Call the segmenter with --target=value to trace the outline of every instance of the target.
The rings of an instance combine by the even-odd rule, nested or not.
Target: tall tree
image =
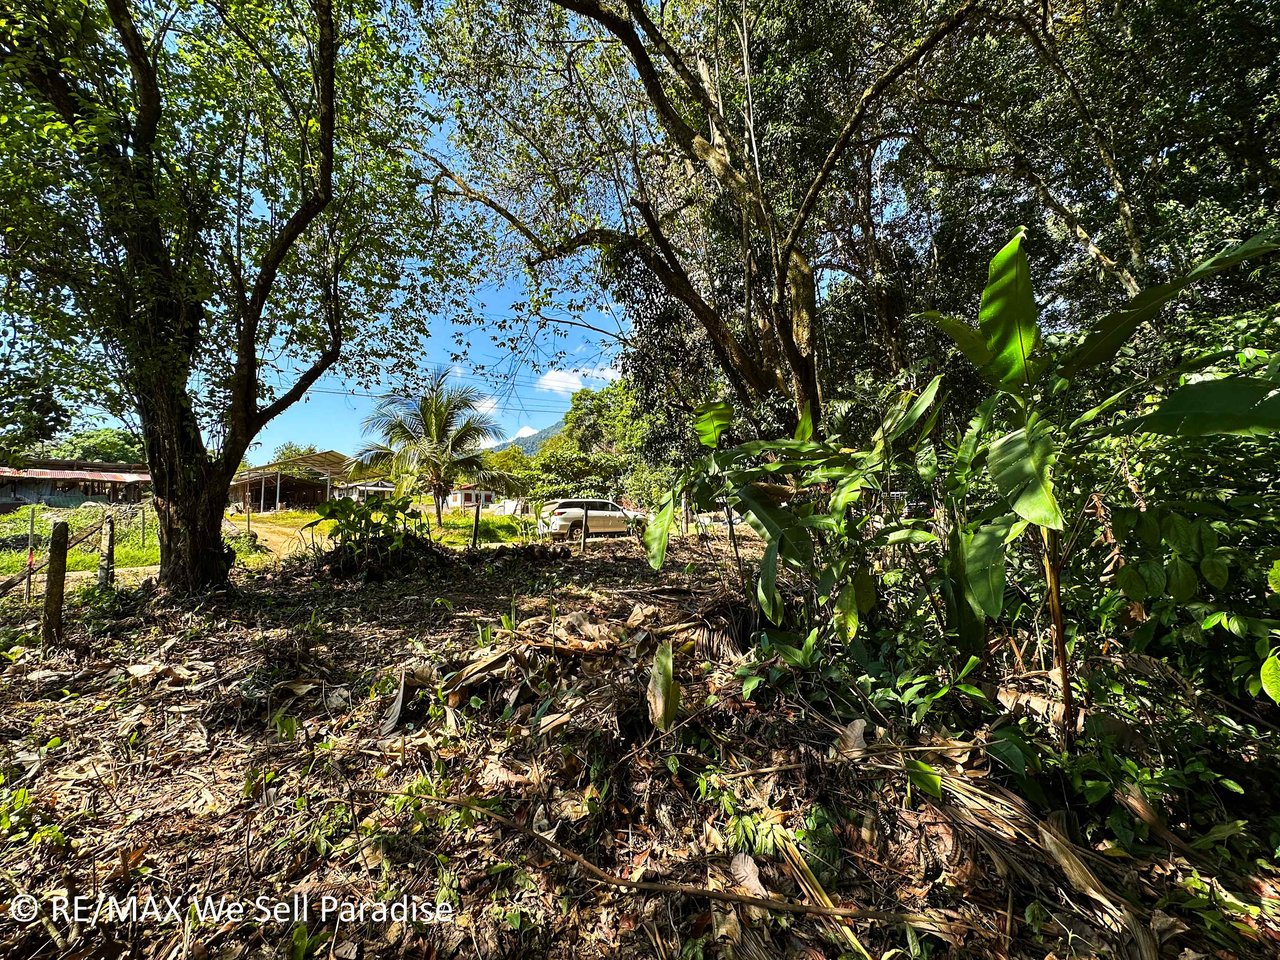
[[[23,452],[50,440],[71,421],[71,413],[60,400],[56,385],[47,378],[31,371],[7,371],[0,379],[0,433],[0,465],[12,465],[20,462]]]
[[[405,133],[397,125],[419,93],[417,80],[397,65],[394,31],[384,26],[378,4],[355,0],[312,0],[305,4],[227,0],[169,7],[118,0],[15,0],[0,18],[0,197],[8,217],[0,248],[0,319],[39,311],[47,337],[60,343],[88,335],[136,408],[155,489],[163,584],[193,590],[223,581],[230,566],[219,532],[230,480],[255,434],[331,370],[369,377],[378,364],[403,355],[419,338],[411,318],[441,272],[427,254],[410,267],[407,251],[448,249],[416,195],[420,179],[397,148]]]
[[[145,459],[142,446],[135,436],[120,428],[84,429],[65,437],[45,450],[44,455],[60,459],[124,463],[137,463]]]
[[[392,394],[384,397],[364,422],[364,432],[378,439],[357,452],[353,460],[362,467],[391,477],[401,489],[419,488],[432,495],[438,525],[442,525],[443,504],[453,489],[463,477],[485,483],[493,472],[486,458],[484,444],[499,438],[498,424],[479,408],[485,396],[477,388],[450,386],[448,369],[437,370],[420,395]]]
[[[864,406],[889,379],[919,387],[941,366],[966,393],[973,377],[920,312],[966,313],[977,300],[987,258],[1025,223],[1058,329],[1071,328],[1123,297],[1177,275],[1230,239],[1251,235],[1277,214],[1276,83],[1280,41],[1248,0],[1194,7],[1162,0],[1117,5],[935,2],[722,3],[636,0],[449,0],[433,30],[461,111],[453,132],[454,151],[435,157],[442,187],[488,208],[507,265],[513,252],[528,256],[531,275],[549,289],[602,279],[639,329],[661,329],[666,348],[633,333],[625,347],[661,379],[710,393],[700,356],[709,352],[722,380],[768,433],[787,429],[776,398],[787,399],[790,419],[814,395]],[[1232,303],[1248,302],[1244,282],[1231,282]],[[1226,281],[1193,294],[1216,298]],[[642,268],[662,289],[635,281]]]
[[[792,89],[782,75],[794,65],[769,60],[755,34],[761,13],[694,2],[670,7],[638,0],[547,0],[532,17],[461,0],[448,6],[441,42],[454,51],[452,80],[466,99],[454,140],[467,150],[467,167],[458,170],[436,157],[446,187],[487,207],[543,264],[592,250],[638,257],[701,327],[728,383],[743,401],[753,405],[781,393],[793,402],[793,417],[807,406],[817,413],[821,404],[814,260],[823,253],[816,232],[840,171],[896,86],[917,72],[965,26],[974,0],[941,7],[923,4],[904,12],[859,8],[846,11],[861,29],[837,32],[856,41],[858,54],[841,56],[847,70],[820,89],[815,124],[798,137],[793,129],[796,103],[815,91]],[[736,233],[734,272],[721,270],[709,227],[719,227],[723,239]],[[514,115],[508,104],[518,97],[555,105],[533,117]],[[780,16],[799,37],[807,7],[785,5]],[[756,112],[756,85],[777,93],[767,112]],[[766,76],[757,81],[758,55],[765,60]],[[820,56],[801,66],[816,69]]]

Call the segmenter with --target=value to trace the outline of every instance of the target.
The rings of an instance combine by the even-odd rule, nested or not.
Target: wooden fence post
[[[52,645],[60,643],[62,638],[62,618],[69,534],[69,527],[66,521],[58,521],[53,526],[49,547],[49,559],[47,568],[44,610],[41,634],[44,645]]]
[[[24,598],[28,603],[32,598],[33,580],[35,561],[34,547],[36,512],[37,508],[33,503],[30,513],[28,541],[28,550],[25,585]]]
[[[581,552],[585,553],[588,530],[589,518],[589,508],[584,501],[583,512],[583,521],[581,533],[580,546]]]
[[[474,513],[471,546],[472,549],[478,549],[481,505],[481,500],[478,495],[477,498]]]
[[[98,569],[98,588],[103,591],[112,585],[114,577],[114,515],[108,514],[103,521],[100,544],[100,555]]]

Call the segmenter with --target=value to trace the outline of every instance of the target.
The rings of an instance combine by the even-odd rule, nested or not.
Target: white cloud
[[[610,366],[598,366],[594,367],[547,371],[539,378],[536,384],[538,390],[555,393],[564,396],[570,396],[577,391],[585,388],[588,380],[600,382],[614,382],[620,378],[620,372]]]
[[[511,439],[520,439],[534,435],[540,431],[528,425],[524,425],[518,429]]]
[[[497,412],[499,403],[496,397],[488,396],[479,401],[476,406],[477,412],[487,416],[492,416]]]
[[[479,442],[478,447],[480,449],[489,449],[504,441],[491,437],[483,439]]]
[[[543,374],[536,383],[536,388],[541,391],[554,393],[564,396],[569,396],[586,386],[582,378],[575,372],[571,371],[551,370]]]

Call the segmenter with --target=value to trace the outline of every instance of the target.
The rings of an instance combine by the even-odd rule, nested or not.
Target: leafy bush
[[[1238,868],[1274,853],[1280,818],[1267,801],[1275,754],[1258,755],[1267,727],[1260,690],[1280,699],[1280,481],[1274,432],[1280,429],[1280,357],[1264,339],[1241,349],[1176,350],[1167,363],[1131,364],[1127,345],[1145,321],[1188,284],[1280,246],[1280,238],[1264,234],[1214,257],[1179,280],[1143,294],[1081,336],[1047,336],[1040,328],[1020,233],[994,258],[977,325],[935,316],[989,387],[965,426],[950,434],[944,425],[942,378],[886,398],[868,439],[838,434],[822,439],[806,415],[791,438],[720,448],[734,413],[723,401],[700,407],[695,429],[710,452],[679,479],[645,534],[652,564],[661,565],[677,505],[686,493],[701,510],[737,510],[762,540],[765,550],[748,599],[761,613],[755,663],[740,671],[745,696],[766,697],[770,685],[795,684],[841,719],[920,727],[928,723],[979,730],[988,755],[1020,793],[1047,807],[1067,803],[1086,812],[1081,828],[1092,842],[1131,847],[1178,823],[1200,849],[1233,860]],[[1052,664],[1062,705],[1016,715],[1000,697]],[[927,794],[937,778],[915,759],[903,772]],[[1204,322],[1248,339],[1256,328],[1225,319]],[[1073,750],[1077,714],[1089,749]]]
[[[316,508],[317,518],[302,526],[302,530],[312,529],[325,521],[332,521],[327,535],[341,547],[352,549],[359,553],[393,551],[401,548],[410,534],[430,538],[429,525],[424,522],[422,513],[414,506],[411,496],[374,498],[361,502],[348,498],[325,501]]]

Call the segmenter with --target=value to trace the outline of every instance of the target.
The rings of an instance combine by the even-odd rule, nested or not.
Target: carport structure
[[[346,455],[331,450],[296,456],[260,466],[250,467],[238,472],[232,480],[230,498],[244,509],[262,512],[289,507],[312,507],[330,499],[333,486],[346,480],[350,470],[350,460]]]

